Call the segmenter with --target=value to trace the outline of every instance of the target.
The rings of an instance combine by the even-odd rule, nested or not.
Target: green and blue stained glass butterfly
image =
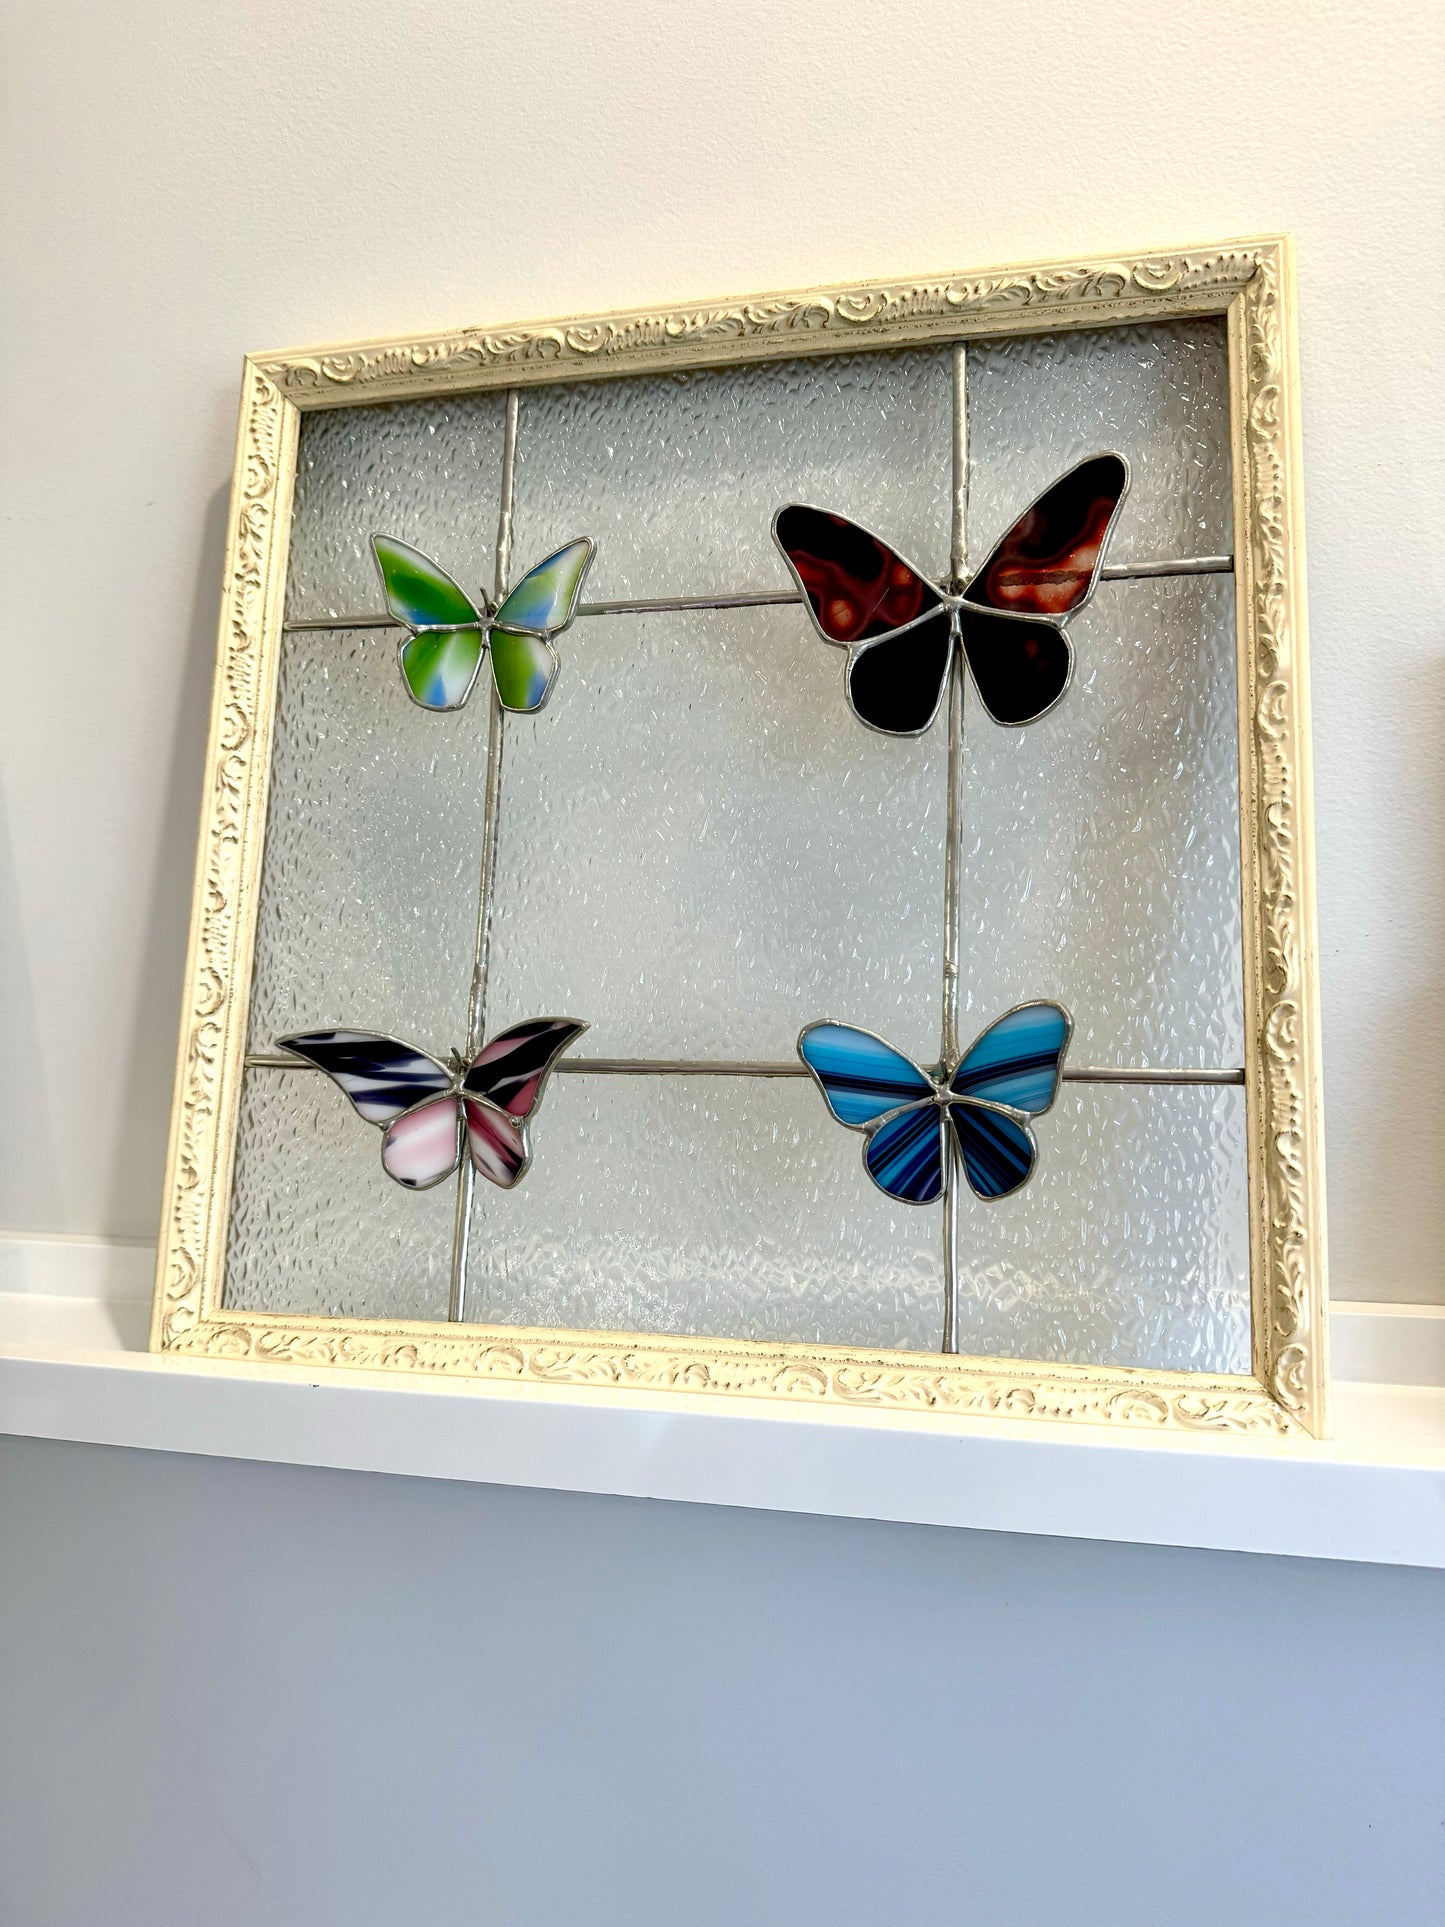
[[[372,543],[390,614],[412,632],[400,649],[401,669],[408,693],[419,706],[438,712],[458,709],[467,701],[488,651],[499,701],[506,710],[534,714],[546,704],[560,664],[551,640],[571,624],[596,545],[586,537],[568,543],[530,570],[494,611],[482,597],[475,604],[452,578],[419,551],[394,538],[373,535]]]
[[[979,1199],[999,1199],[1015,1193],[1032,1175],[1038,1152],[1029,1121],[1047,1111],[1055,1100],[1072,1028],[1071,1016],[1056,1003],[1041,1001],[1019,1005],[987,1027],[950,1073],[925,1070],[871,1032],[833,1022],[813,1022],[800,1033],[797,1048],[837,1122],[864,1133],[863,1162],[869,1178],[890,1197],[909,1204],[929,1204],[943,1195],[950,1131],[967,1182]]]

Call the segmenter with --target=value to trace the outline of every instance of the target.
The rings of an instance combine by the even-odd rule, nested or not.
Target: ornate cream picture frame
[[[999,1415],[1210,1432],[1325,1435],[1328,1423],[1325,1231],[1293,263],[1288,237],[1271,236],[1208,247],[850,286],[246,357],[151,1339],[153,1350],[180,1355],[594,1386],[829,1401],[886,1411]],[[223,1273],[267,806],[286,564],[302,412],[612,374],[617,376],[1197,316],[1227,319],[1235,537],[1252,1372],[1229,1375],[677,1337],[231,1311],[222,1304]]]

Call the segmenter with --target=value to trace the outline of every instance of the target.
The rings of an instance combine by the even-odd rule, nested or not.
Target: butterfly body
[[[388,1175],[408,1189],[427,1190],[453,1175],[465,1151],[477,1173],[508,1190],[526,1174],[532,1155],[528,1123],[554,1061],[589,1026],[566,1018],[541,1018],[508,1028],[469,1059],[454,1052],[446,1063],[384,1034],[336,1029],[294,1034],[276,1040],[282,1047],[320,1068],[336,1083],[365,1121],[383,1127],[382,1164]]]
[[[949,1158],[955,1154],[971,1189],[983,1200],[1010,1196],[1031,1177],[1038,1153],[1029,1121],[1053,1105],[1073,1024],[1063,1006],[1041,1000],[1016,1007],[987,1028],[956,1064],[922,1068],[871,1032],[829,1021],[810,1024],[800,1033],[797,1049],[837,1121],[864,1134],[863,1162],[870,1179],[891,1198],[910,1204],[931,1204],[944,1193]]]
[[[1128,483],[1128,467],[1122,455],[1104,454],[1079,463],[1042,494],[996,544],[982,567],[959,588],[941,588],[876,536],[840,516],[801,503],[784,506],[773,518],[773,537],[800,589],[819,636],[849,650],[845,681],[851,708],[866,726],[891,735],[921,735],[937,716],[956,654],[962,656],[986,712],[999,724],[1016,727],[1040,719],[1063,697],[1072,676],[1073,651],[1063,625],[1091,596]]]
[[[434,562],[409,545],[390,537],[373,536],[372,543],[390,615],[412,631],[400,648],[400,665],[407,692],[420,707],[442,712],[461,708],[470,696],[484,657],[489,653],[497,694],[504,709],[531,715],[546,705],[560,664],[552,639],[570,626],[596,546],[587,537],[568,543],[531,569],[494,610],[482,596],[474,601]]]

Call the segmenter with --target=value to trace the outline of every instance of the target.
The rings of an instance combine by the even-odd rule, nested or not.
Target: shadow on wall
[[[130,1036],[122,1046],[121,1088],[127,1092],[131,1125],[120,1133],[106,1194],[106,1223],[112,1236],[150,1239],[155,1237],[159,1218],[206,749],[230,491],[229,482],[214,493],[205,509],[166,787],[160,841],[152,870],[150,901],[143,920],[140,985]]]

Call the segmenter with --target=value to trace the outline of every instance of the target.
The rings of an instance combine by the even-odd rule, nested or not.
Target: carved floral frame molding
[[[893,1411],[989,1415],[1222,1433],[1325,1434],[1328,1422],[1325,1233],[1293,265],[1288,237],[1272,236],[1207,247],[768,295],[741,300],[438,334],[246,358],[151,1342],[153,1349],[189,1356],[564,1384],[792,1398]],[[1253,1357],[1251,1374],[1219,1375],[703,1339],[225,1311],[220,1299],[266,815],[274,705],[299,419],[307,409],[785,357],[1216,314],[1227,317],[1234,499]]]

